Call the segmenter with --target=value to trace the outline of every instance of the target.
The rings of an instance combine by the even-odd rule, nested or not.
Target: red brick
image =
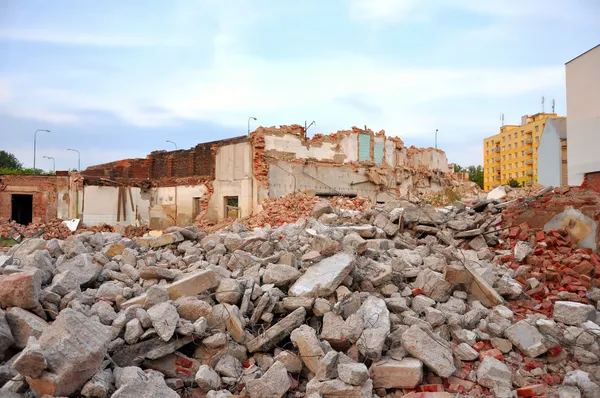
[[[534,397],[545,394],[546,390],[546,389],[545,385],[541,384],[535,384],[537,385],[532,385],[520,388],[516,390],[518,396],[521,397]]]

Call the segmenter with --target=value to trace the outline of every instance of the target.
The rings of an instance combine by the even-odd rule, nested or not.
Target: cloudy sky
[[[439,146],[447,151],[450,161],[465,165],[481,163],[482,138],[497,132],[503,112],[507,124],[518,123],[523,114],[542,111],[541,97],[545,95],[548,112],[555,97],[557,113],[565,114],[564,63],[600,42],[600,2],[596,0],[286,0],[130,0],[126,1],[0,0],[0,148],[15,153],[27,167],[33,165],[33,131],[50,128],[51,133],[38,133],[38,166],[48,169],[52,165],[41,156],[55,156],[57,169],[76,168],[77,156],[65,148],[80,149],[83,167],[129,157],[143,157],[152,150],[173,148],[166,140],[175,141],[180,148],[189,148],[200,142],[246,134],[248,116],[259,118],[251,126],[317,122],[311,133],[327,133],[357,125],[386,130],[388,135],[399,136],[409,145],[433,146],[435,128],[439,129]]]

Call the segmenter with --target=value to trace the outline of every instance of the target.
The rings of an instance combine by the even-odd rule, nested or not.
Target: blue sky
[[[41,156],[55,156],[57,170],[76,167],[77,155],[65,148],[80,149],[83,167],[129,157],[143,157],[153,150],[173,148],[166,140],[174,140],[180,148],[189,148],[200,142],[246,134],[248,116],[258,117],[253,127],[317,121],[311,133],[329,133],[355,125],[386,130],[387,134],[401,137],[407,145],[433,146],[435,128],[439,129],[439,146],[446,151],[451,162],[480,165],[482,138],[497,133],[502,112],[507,124],[517,124],[523,114],[541,112],[541,97],[545,95],[548,112],[555,97],[557,113],[565,114],[564,63],[600,42],[600,3],[596,0],[300,0],[132,0],[126,1],[0,0],[0,148],[15,153],[26,166],[33,166],[33,131],[48,128],[52,133],[38,133],[38,166],[49,169],[52,164]]]

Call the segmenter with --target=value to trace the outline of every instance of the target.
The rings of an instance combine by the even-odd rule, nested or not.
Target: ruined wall
[[[118,207],[119,187],[111,186],[85,186],[83,190],[83,223],[89,226],[95,226],[103,223],[111,225],[115,225],[119,223],[123,225],[136,225],[136,220],[142,225],[148,225],[149,221],[149,214],[148,210],[150,201],[149,195],[143,193],[141,188],[135,187],[131,187],[125,188],[125,211],[124,213],[122,203],[119,211]],[[120,212],[120,221],[117,221]],[[131,192],[131,198],[129,195],[129,189]]]
[[[600,193],[600,172],[597,172],[593,173],[588,173],[585,175],[584,182],[582,186],[596,192]]]
[[[438,171],[444,173],[451,171],[445,152],[438,149],[430,148],[418,148],[411,146],[408,150],[406,157],[406,165],[412,168],[418,169],[423,168],[429,171]]]
[[[69,205],[70,201],[69,184],[69,177],[51,176],[19,175],[0,175],[0,221],[9,220],[12,215],[12,194],[26,194],[33,195],[32,222],[37,223],[49,221],[58,218],[69,218]]]

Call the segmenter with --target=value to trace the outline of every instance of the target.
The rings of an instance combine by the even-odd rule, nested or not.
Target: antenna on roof
[[[544,103],[545,105],[545,98],[543,95],[541,99],[542,109],[542,113],[546,112],[545,111],[545,110],[544,107],[545,109]]]
[[[555,100],[553,97],[552,102],[552,113],[555,113]]]
[[[505,114],[501,113],[500,118],[501,122],[501,126],[504,127],[504,115]]]

